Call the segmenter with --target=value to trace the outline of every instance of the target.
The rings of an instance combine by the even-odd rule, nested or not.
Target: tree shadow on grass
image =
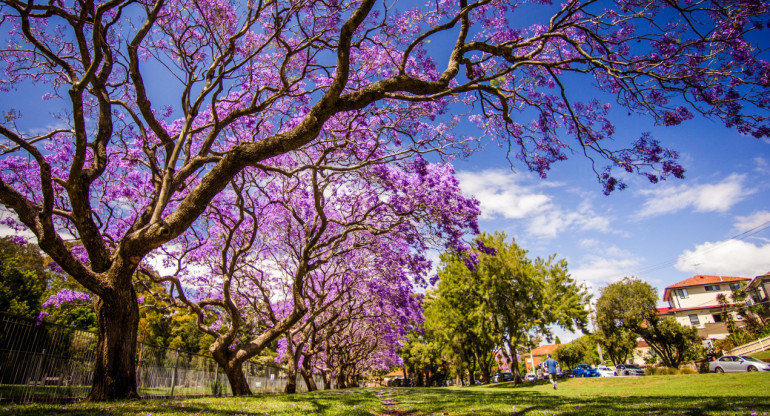
[[[459,390],[435,389],[416,392],[402,391],[395,399],[400,405],[401,415],[450,415],[569,415],[579,416],[600,415],[670,415],[675,414],[693,416],[718,415],[761,415],[770,414],[770,397],[749,398],[745,397],[650,396],[594,396],[587,398],[562,396],[529,391],[518,391],[510,389],[505,392],[498,390]]]
[[[42,404],[24,405],[0,404],[0,416],[37,416],[42,415],[65,416],[100,416],[104,415],[117,416],[139,415],[144,416],[231,415],[246,416],[297,416],[349,414],[364,416],[376,416],[382,408],[382,403],[373,390],[347,390],[289,395],[259,395],[243,397],[232,397],[189,399],[147,400],[136,400],[121,402],[70,404]]]

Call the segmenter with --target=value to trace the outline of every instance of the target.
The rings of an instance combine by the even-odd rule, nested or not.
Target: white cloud
[[[618,256],[614,256],[607,253],[609,255],[589,255],[584,257],[577,268],[570,268],[570,273],[572,277],[578,280],[601,284],[608,283],[619,280],[628,275],[640,265],[640,259],[631,256],[627,257]]]
[[[767,272],[770,268],[770,244],[758,245],[739,240],[731,239],[726,241],[716,242],[708,242],[698,245],[692,250],[685,250],[679,257],[675,266],[679,271],[703,274],[748,277],[752,277]]]
[[[516,174],[500,170],[487,170],[480,172],[459,172],[457,176],[461,183],[461,187],[466,194],[473,195],[481,202],[482,219],[490,219],[498,215],[510,219],[518,219],[523,218],[548,206],[550,202],[550,197],[544,194],[535,192],[531,188],[518,183]]]
[[[761,174],[766,174],[770,173],[770,161],[762,157],[755,157],[754,161],[756,165],[755,170]]]
[[[541,188],[554,187],[553,183],[547,184],[539,182],[535,185],[527,185],[527,176],[515,174],[504,170],[488,170],[480,172],[459,172],[457,175],[464,193],[475,196],[481,203],[482,219],[489,220],[501,217],[516,220],[527,219],[523,227],[529,235],[541,238],[553,238],[570,229],[591,230],[610,232],[610,220],[596,213],[588,201],[582,201],[574,210],[565,210],[553,203],[551,196],[540,191]]]
[[[649,191],[642,191],[641,194],[648,197],[638,214],[641,218],[671,213],[690,208],[697,212],[726,212],[734,205],[755,192],[743,186],[746,176],[738,174],[732,174],[721,182],[709,184],[695,185],[681,185],[669,186]]]
[[[759,211],[747,216],[742,216],[736,217],[737,222],[735,225],[735,229],[740,233],[748,232],[767,224],[770,220],[770,211]]]

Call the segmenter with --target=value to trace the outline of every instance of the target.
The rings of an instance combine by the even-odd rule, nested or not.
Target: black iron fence
[[[97,338],[95,333],[53,324],[39,323],[35,319],[24,318],[0,312],[0,402],[23,402],[46,401],[61,402],[74,401],[86,396],[91,388]],[[139,395],[144,398],[155,398],[230,395],[230,384],[213,358],[139,342],[137,346],[137,382]],[[270,393],[283,391],[287,381],[285,370],[277,366],[267,366],[248,361],[243,365],[247,380],[253,393]],[[307,386],[300,377],[297,381],[297,391],[307,391]],[[316,380],[317,386],[322,387],[321,380]]]

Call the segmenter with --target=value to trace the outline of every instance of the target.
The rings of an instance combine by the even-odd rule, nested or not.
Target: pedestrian
[[[548,353],[545,363],[554,390],[557,389],[557,372],[558,362],[552,358]]]

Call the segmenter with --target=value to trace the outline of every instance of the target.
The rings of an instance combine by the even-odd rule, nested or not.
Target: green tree
[[[632,356],[637,344],[637,335],[626,328],[609,326],[603,327],[600,325],[599,329],[593,334],[593,338],[600,344],[603,350],[603,354],[611,360],[616,365],[626,362],[630,356]]]
[[[561,345],[554,351],[554,358],[561,364],[562,368],[567,368],[572,369],[575,365],[583,363],[595,362],[593,350],[593,345],[595,345],[589,335],[585,335],[567,344]]]
[[[448,371],[448,365],[442,358],[442,353],[440,345],[436,342],[430,340],[425,336],[412,332],[409,336],[406,345],[399,351],[399,355],[403,360],[405,365],[408,369],[409,376],[413,378],[416,386],[431,386],[432,381],[440,381],[446,378]]]
[[[35,246],[31,244],[20,245],[16,243],[9,237],[0,238],[0,311],[27,317],[36,317],[42,308],[43,297],[47,285],[48,273],[45,267],[44,260]]]
[[[493,362],[493,354],[498,337],[492,334],[491,322],[486,315],[479,286],[462,260],[454,254],[442,253],[439,273],[440,281],[435,292],[429,292],[426,297],[424,326],[430,337],[440,342],[444,357],[452,363],[453,368],[466,370],[471,384],[475,382],[477,368],[481,370],[482,377],[486,379],[490,376]]]
[[[657,314],[657,301],[658,297],[655,289],[647,283],[635,278],[626,277],[621,281],[613,283],[602,289],[597,304],[597,320],[601,328],[607,328],[611,331],[618,329],[625,329],[643,338],[666,366],[674,368],[678,368],[683,361],[696,358],[702,351],[696,328],[682,326],[672,317],[663,317]]]
[[[552,336],[551,329],[554,325],[570,331],[578,329],[585,330],[588,316],[584,306],[589,297],[568,274],[567,263],[565,259],[557,260],[554,254],[549,259],[536,258],[533,262],[527,258],[527,251],[522,249],[513,239],[507,243],[505,233],[496,232],[492,235],[483,233],[478,240],[485,246],[497,250],[495,255],[480,253],[479,264],[476,273],[478,282],[484,287],[487,300],[485,304],[503,344],[502,353],[507,356],[507,351],[517,351],[534,336],[540,334],[548,338]],[[511,362],[516,382],[521,382],[517,354],[512,354],[507,357]]]
[[[474,270],[469,270],[461,258],[453,254],[446,253],[442,255],[439,271],[439,286],[433,306],[448,309],[440,314],[426,311],[426,323],[446,327],[448,336],[460,341],[456,335],[463,330],[467,330],[464,341],[477,348],[473,355],[485,379],[489,377],[487,366],[494,364],[491,353],[497,349],[510,364],[516,381],[522,382],[517,354],[530,339],[539,335],[551,337],[551,326],[555,325],[568,330],[585,329],[587,321],[587,312],[584,307],[589,297],[568,274],[566,260],[556,260],[555,255],[547,259],[536,258],[533,262],[526,257],[527,252],[517,245],[515,241],[506,242],[507,236],[503,233],[497,232],[492,235],[484,233],[478,238],[478,245],[473,253],[479,260]]]

